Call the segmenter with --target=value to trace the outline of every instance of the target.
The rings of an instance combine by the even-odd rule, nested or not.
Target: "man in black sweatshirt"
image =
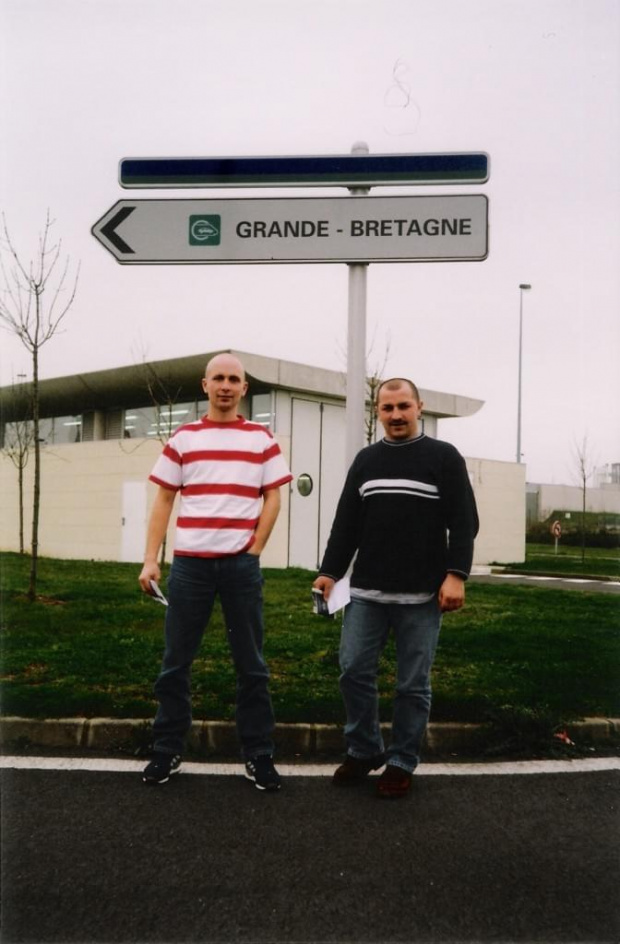
[[[359,782],[371,771],[386,765],[377,785],[378,796],[396,798],[407,794],[430,713],[431,695],[430,674],[439,635],[442,613],[462,608],[473,555],[473,544],[478,528],[477,510],[464,459],[451,444],[429,438],[418,429],[423,405],[416,387],[409,379],[395,378],[381,383],[377,393],[376,409],[386,437],[360,451],[351,465],[337,508],[325,554],[314,586],[327,599],[335,582],[344,576],[355,554],[351,580],[351,600],[345,609],[340,648],[340,686],[347,713],[345,729],[346,759],[334,774],[333,784],[344,786]],[[378,661],[392,628],[397,654],[397,676],[391,742],[385,752],[379,722],[377,683]]]

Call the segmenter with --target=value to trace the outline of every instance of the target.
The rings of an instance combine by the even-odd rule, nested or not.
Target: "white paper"
[[[158,602],[165,606],[168,606],[168,602],[155,580],[151,580],[149,581],[152,592],[151,596]]]
[[[327,604],[329,613],[333,614],[347,605],[350,601],[350,581],[348,577],[345,577],[335,583],[331,591]]]

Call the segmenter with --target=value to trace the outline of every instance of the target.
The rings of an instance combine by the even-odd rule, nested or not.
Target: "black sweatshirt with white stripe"
[[[472,565],[474,539],[479,525],[475,500],[464,459],[453,445],[422,435],[412,440],[396,443],[385,439],[361,450],[352,463],[339,502],[319,574],[339,579],[346,573],[353,556],[357,552],[351,578],[352,587],[399,593],[436,592],[449,572],[467,579]]]

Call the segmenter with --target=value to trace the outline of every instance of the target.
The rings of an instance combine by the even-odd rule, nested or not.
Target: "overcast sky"
[[[589,455],[599,465],[620,460],[620,173],[620,4],[615,0],[240,0],[1,0],[3,44],[1,205],[15,244],[25,259],[32,257],[48,207],[70,260],[82,262],[78,296],[64,328],[42,351],[43,378],[228,348],[346,370],[347,268],[344,264],[236,266],[121,266],[92,236],[90,228],[119,198],[248,196],[243,191],[123,191],[117,183],[118,161],[123,157],[348,154],[354,141],[365,140],[372,153],[487,151],[491,160],[491,178],[485,185],[376,189],[373,194],[484,193],[489,197],[490,253],[484,262],[373,264],[369,267],[367,344],[370,370],[384,365],[384,375],[409,375],[421,386],[485,400],[485,406],[472,418],[442,421],[439,433],[468,455],[513,462],[516,454],[519,282],[532,283],[524,298],[522,447],[529,481],[575,483],[575,447],[587,435]],[[1,383],[30,371],[28,358],[16,339],[2,331]],[[259,196],[303,195],[302,191],[259,191]]]

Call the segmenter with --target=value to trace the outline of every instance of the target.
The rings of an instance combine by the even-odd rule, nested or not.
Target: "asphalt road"
[[[262,794],[240,776],[179,775],[164,787],[145,787],[137,773],[4,769],[1,773],[3,796],[2,870],[4,942],[186,942],[535,942],[616,942],[620,941],[619,770],[510,776],[415,776],[412,796],[397,802],[376,800],[370,781],[353,790],[337,790],[326,777],[289,776],[280,794]]]

